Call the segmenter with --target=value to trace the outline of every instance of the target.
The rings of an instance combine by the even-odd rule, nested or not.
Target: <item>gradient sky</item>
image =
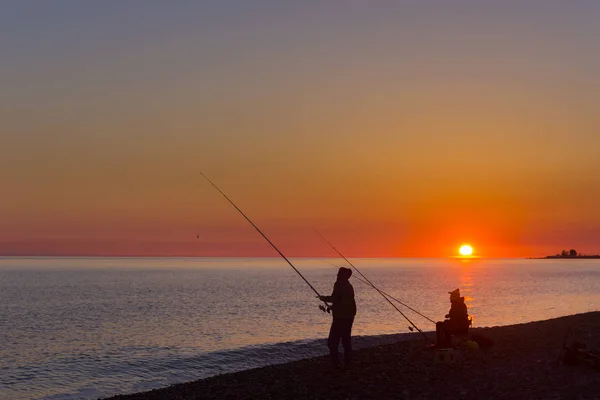
[[[334,256],[310,229],[317,227],[349,257],[405,256],[430,257],[454,255],[462,242],[472,243],[479,255],[493,257],[541,256],[573,248],[585,253],[600,253],[600,2],[595,0],[551,1],[257,1],[14,1],[0,1],[0,254],[276,256],[238,213],[198,175],[206,172],[290,256]]]

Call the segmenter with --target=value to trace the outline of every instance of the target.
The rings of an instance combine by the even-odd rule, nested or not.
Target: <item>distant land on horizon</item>
[[[568,250],[562,250],[560,254],[544,256],[546,257],[536,258],[533,257],[529,259],[600,259],[600,255],[596,254],[597,255],[586,255],[579,253],[574,249]]]
[[[548,256],[541,258],[544,259],[600,259],[600,255],[587,255],[567,256],[566,257],[559,255],[556,255],[552,256]]]

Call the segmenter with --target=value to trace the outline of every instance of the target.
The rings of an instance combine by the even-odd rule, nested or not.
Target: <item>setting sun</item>
[[[459,252],[462,256],[468,256],[472,255],[473,251],[473,249],[471,246],[467,245],[464,245],[460,247]]]

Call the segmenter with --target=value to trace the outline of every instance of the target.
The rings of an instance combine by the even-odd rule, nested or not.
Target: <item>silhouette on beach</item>
[[[445,316],[446,320],[442,322],[441,321],[436,323],[436,333],[437,341],[436,346],[439,348],[450,347],[452,335],[463,335],[467,334],[471,321],[469,320],[467,308],[463,297],[460,296],[460,290],[457,289],[449,293],[450,297],[451,307],[448,314]]]
[[[341,339],[344,350],[344,367],[350,366],[352,362],[351,331],[356,313],[356,306],[353,287],[348,280],[352,274],[352,270],[348,268],[340,267],[337,274],[337,279],[334,285],[332,296],[318,296],[321,301],[332,303],[332,310],[333,318],[328,339],[328,345],[330,352],[332,366],[336,369],[339,365],[338,347]]]

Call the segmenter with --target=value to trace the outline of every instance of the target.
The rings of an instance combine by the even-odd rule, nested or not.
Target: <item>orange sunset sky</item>
[[[0,255],[125,255],[276,256],[275,252],[198,173],[208,174],[288,256],[320,257],[335,255],[311,230],[316,227],[348,257],[441,257],[455,255],[461,243],[471,243],[479,255],[489,257],[541,256],[572,248],[584,253],[600,254],[600,53],[598,49],[600,2],[510,1],[486,5],[473,1],[441,1],[321,2],[224,1],[188,2],[14,2],[0,15],[2,59],[0,77]]]

